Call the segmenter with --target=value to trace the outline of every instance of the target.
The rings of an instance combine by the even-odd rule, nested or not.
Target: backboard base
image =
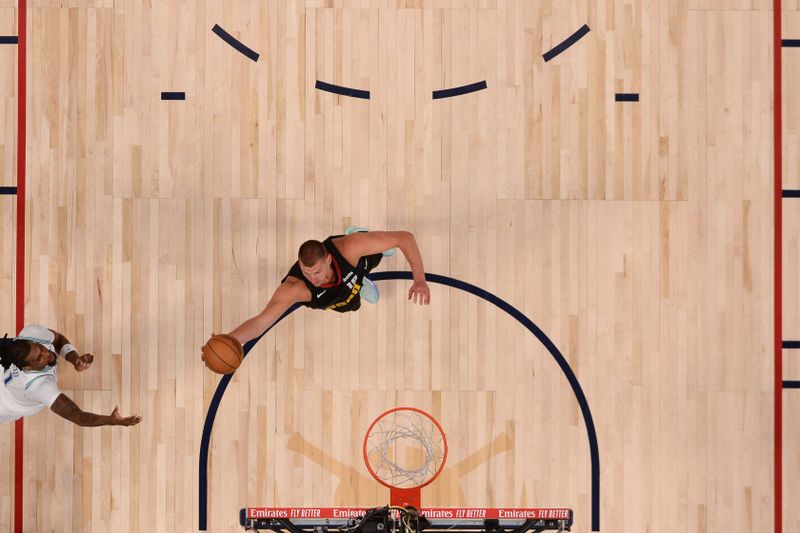
[[[334,531],[342,533],[434,533],[457,532],[516,533],[552,531],[570,531],[573,521],[573,510],[565,508],[426,508],[422,509],[391,507],[374,508],[248,508],[240,510],[240,525],[249,531],[269,530],[279,533],[326,533]]]

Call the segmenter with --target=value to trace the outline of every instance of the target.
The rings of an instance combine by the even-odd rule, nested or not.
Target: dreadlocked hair
[[[0,341],[0,365],[7,370],[11,364],[21,369],[27,365],[26,359],[30,351],[31,345],[30,341],[26,340],[12,338],[8,338],[8,334],[6,334]]]

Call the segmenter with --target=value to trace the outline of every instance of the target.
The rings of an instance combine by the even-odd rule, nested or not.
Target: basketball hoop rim
[[[414,407],[401,407],[403,406],[390,409],[381,414],[374,419],[368,428],[365,435],[363,443],[362,451],[365,464],[368,470],[375,480],[387,488],[397,490],[418,490],[432,483],[441,473],[446,463],[448,455],[448,445],[446,435],[438,421],[431,415],[425,411]],[[367,446],[367,442],[373,428],[377,422],[386,416],[397,411],[411,411],[416,412],[426,417],[431,420],[441,434],[444,445],[444,452],[441,464],[437,470],[431,478],[423,483],[417,486],[401,488],[388,483],[381,479],[374,471],[371,467],[368,457]]]

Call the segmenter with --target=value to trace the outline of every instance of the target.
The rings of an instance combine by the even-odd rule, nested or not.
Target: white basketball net
[[[399,410],[388,414],[377,421],[367,437],[366,447],[369,464],[376,476],[384,482],[392,486],[405,489],[419,487],[434,476],[441,466],[445,456],[444,437],[439,429],[430,418],[418,412],[409,410]]]

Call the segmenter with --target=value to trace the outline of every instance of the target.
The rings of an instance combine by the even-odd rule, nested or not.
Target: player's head
[[[42,370],[49,365],[56,364],[56,356],[42,345],[27,340],[19,339],[10,339],[6,336],[0,342],[0,364],[3,368],[7,368],[12,364],[20,369],[29,370]]]
[[[310,240],[303,243],[300,248],[298,254],[299,265],[305,277],[315,286],[319,286],[327,282],[331,277],[331,256],[320,241]]]

